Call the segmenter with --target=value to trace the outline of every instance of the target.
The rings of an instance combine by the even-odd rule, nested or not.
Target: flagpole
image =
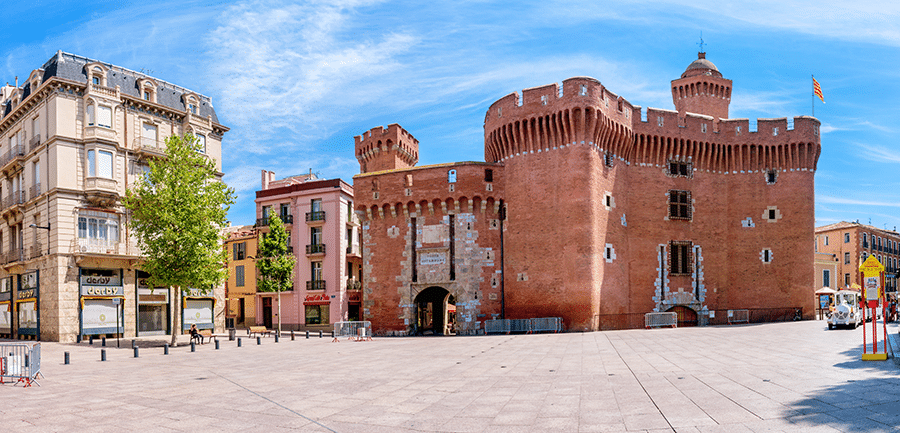
[[[815,91],[815,82],[814,77],[811,73],[811,84],[813,87],[813,91],[811,97],[812,113],[812,117],[815,117],[814,107]]]

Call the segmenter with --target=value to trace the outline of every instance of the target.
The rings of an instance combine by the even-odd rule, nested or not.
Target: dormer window
[[[189,93],[182,96],[183,103],[186,111],[194,115],[199,115],[199,107],[200,103],[199,98],[196,94]]]
[[[89,67],[89,76],[92,84],[96,86],[106,86],[106,69],[98,64]]]
[[[197,114],[197,108],[196,104],[191,103],[190,105],[189,103],[189,111],[193,114]]]

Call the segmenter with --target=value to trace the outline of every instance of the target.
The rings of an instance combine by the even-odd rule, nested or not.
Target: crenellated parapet
[[[634,123],[635,140],[633,151],[626,157],[632,164],[662,166],[673,160],[691,162],[695,170],[730,174],[771,170],[814,171],[821,150],[819,131],[820,122],[815,118],[803,116],[793,118],[759,119],[753,124],[747,119],[719,119],[712,116],[689,113],[682,115],[674,111],[650,108],[642,115],[642,107],[635,107],[633,117],[642,120]]]
[[[404,168],[414,166],[418,161],[418,140],[396,123],[388,125],[387,129],[381,126],[373,128],[359,136],[355,136],[355,153],[360,165],[361,173]]]
[[[574,77],[563,81],[561,88],[557,83],[523,90],[521,96],[517,93],[512,93],[496,101],[488,110],[485,117],[485,161],[498,162],[517,156],[549,151],[573,145],[587,145],[619,157],[626,154],[632,142],[633,135],[630,127],[633,108],[628,101],[605,88],[598,80],[588,77]]]

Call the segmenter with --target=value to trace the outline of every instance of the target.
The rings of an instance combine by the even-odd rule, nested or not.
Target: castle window
[[[491,169],[485,169],[484,176],[484,181],[487,182],[492,182],[493,180],[493,170]]]
[[[707,124],[703,123],[702,125],[701,123],[701,131],[702,133],[706,133],[707,131]]]
[[[669,219],[691,220],[691,198],[690,191],[670,190],[669,193]]]
[[[502,117],[502,107],[498,107],[497,112],[498,117]]]
[[[763,249],[760,254],[760,258],[763,263],[771,263],[773,259],[773,255],[771,250],[769,249]]]
[[[548,95],[542,95],[541,98],[541,104],[543,105],[547,105],[548,101]]]
[[[668,168],[669,168],[669,175],[672,176],[691,177],[692,173],[692,164],[689,162],[670,160]]]
[[[736,126],[735,131],[737,136],[738,135],[740,134],[742,129],[741,126]]]
[[[611,153],[612,152],[605,152],[604,155],[604,162],[606,167],[613,167],[614,161],[613,157]]]
[[[777,170],[767,170],[766,173],[766,180],[767,184],[772,184],[776,183],[777,177]]]
[[[614,249],[612,245],[612,244],[607,243],[605,249],[605,259],[607,263],[612,263],[616,256]]]
[[[581,86],[580,95],[582,96],[586,96],[587,94],[587,86],[582,84]]]
[[[670,274],[674,276],[683,275],[690,275],[692,271],[693,259],[692,242],[688,241],[670,241],[670,261]]]
[[[662,116],[658,116],[658,125],[659,127],[663,127],[664,125],[664,118]]]
[[[829,239],[827,235],[825,236],[824,237],[824,245],[827,246],[829,245]],[[770,210],[770,218],[774,217],[774,210]]]
[[[448,171],[448,182],[451,183],[455,183],[457,180],[457,171],[454,169],[452,169]]]
[[[779,131],[779,128],[778,127],[774,127],[773,130],[773,136],[777,136]]]

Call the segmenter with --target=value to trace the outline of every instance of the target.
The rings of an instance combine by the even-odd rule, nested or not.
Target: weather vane
[[[700,52],[704,52],[703,48],[704,44],[704,42],[702,36],[702,30],[700,33],[700,40],[699,44],[698,44],[700,48]]]

